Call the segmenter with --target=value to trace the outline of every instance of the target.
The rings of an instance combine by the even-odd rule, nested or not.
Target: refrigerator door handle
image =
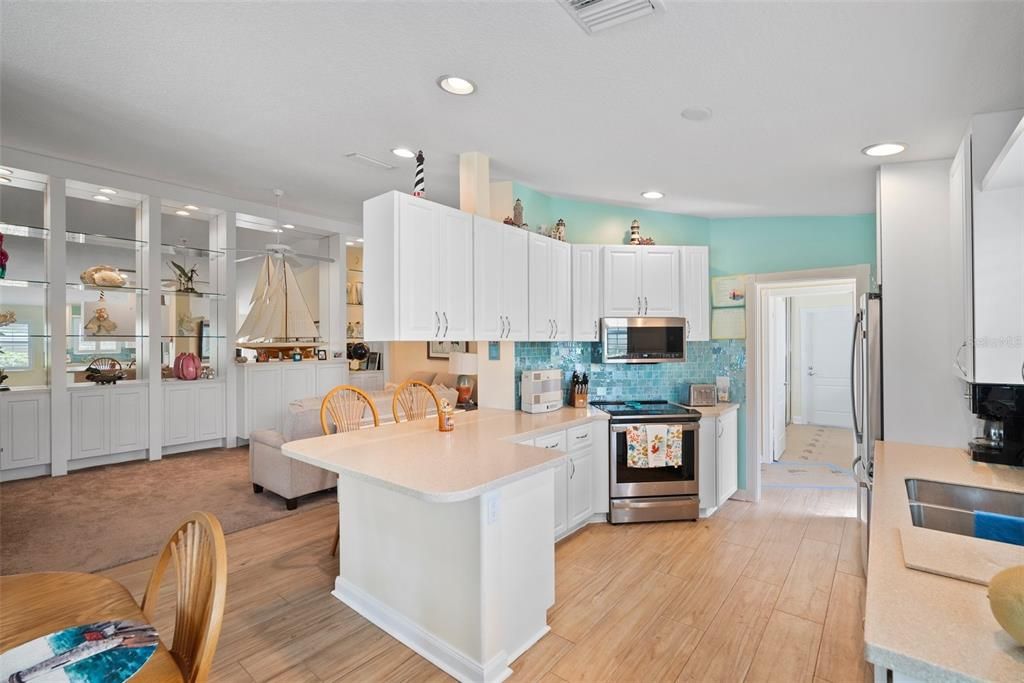
[[[862,313],[858,312],[855,317],[851,352],[850,369],[850,387],[852,419],[855,437],[858,444],[863,443],[863,434],[859,423],[856,385],[857,381],[856,364],[858,352],[858,340],[862,317]]]

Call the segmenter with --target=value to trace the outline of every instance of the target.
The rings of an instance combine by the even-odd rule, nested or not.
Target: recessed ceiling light
[[[100,193],[108,195],[116,195],[117,191],[111,188],[102,187],[98,189]]]
[[[0,183],[5,184],[9,184],[12,182],[10,178],[4,176],[0,176]]]
[[[657,191],[647,191],[643,192],[641,196],[646,199],[660,199],[664,197],[664,193]]]
[[[97,201],[107,202],[111,201],[109,196],[104,195],[100,194],[96,194],[98,195],[93,195],[93,199]]]
[[[354,246],[354,242],[350,241],[346,241],[346,246]]]
[[[868,156],[875,157],[882,157],[895,155],[901,153],[906,149],[906,144],[897,142],[884,142],[871,145],[862,149],[862,153]]]
[[[183,209],[175,210],[175,214],[179,216],[190,216],[190,212]]]
[[[397,156],[403,158],[410,159],[416,156],[415,152],[407,148],[400,148],[402,147],[392,149],[392,153]]]
[[[11,169],[5,168],[0,168],[0,175],[7,176],[13,175],[13,171]]]
[[[292,224],[288,223],[284,224],[283,223],[282,227],[288,229],[293,229],[296,227]]]
[[[461,77],[449,75],[443,75],[437,79],[438,86],[448,93],[456,95],[468,95],[473,93],[476,88],[475,84],[471,81]]]
[[[707,107],[697,106],[695,107],[688,107],[681,111],[681,116],[682,118],[689,121],[696,122],[706,121],[712,117],[712,110]]]
[[[190,204],[186,204],[183,208],[187,210],[194,211],[198,211],[200,207]]]
[[[356,241],[360,243],[364,243],[364,238],[357,238]]]

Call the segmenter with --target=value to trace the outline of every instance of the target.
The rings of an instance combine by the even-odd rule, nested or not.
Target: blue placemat
[[[159,642],[156,629],[149,624],[133,621],[106,621],[71,627],[25,643],[0,654],[0,680],[9,683],[27,683],[31,681],[51,683],[123,683],[138,671],[151,657]]]

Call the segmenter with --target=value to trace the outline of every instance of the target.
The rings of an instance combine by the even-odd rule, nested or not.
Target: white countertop
[[[915,478],[1024,492],[1024,469],[973,462],[964,450],[879,441],[875,449],[874,483],[865,622],[866,659],[906,675],[929,681],[1024,681],[1024,650],[998,624],[990,611],[986,587],[905,567],[900,532],[913,527],[904,479]],[[944,532],[933,531],[935,543],[944,548],[951,547]],[[992,541],[965,537],[956,537],[972,544],[988,544]]]
[[[608,415],[599,410],[566,408],[541,414],[482,408],[478,410],[454,414],[455,429],[451,432],[438,432],[436,417],[290,442],[281,447],[285,455],[343,476],[355,477],[432,502],[456,502],[468,499],[556,465],[566,453],[514,443],[536,434],[562,429],[592,421],[607,421]]]
[[[686,406],[700,412],[703,417],[717,417],[739,409],[739,403],[730,403],[720,402],[713,406]]]

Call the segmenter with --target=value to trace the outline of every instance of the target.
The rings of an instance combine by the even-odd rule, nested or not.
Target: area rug
[[[827,488],[850,489],[856,488],[856,483],[849,471],[840,469],[830,464],[824,463],[813,463],[797,464],[785,462],[778,462],[769,464],[762,464],[762,486],[768,488]]]
[[[792,424],[786,427],[786,449],[778,461],[787,463],[806,464],[815,463],[832,465],[835,469],[849,471],[854,456],[855,444],[852,429],[828,427],[813,425],[802,425]]]
[[[92,572],[153,555],[160,550],[175,526],[190,512],[199,510],[214,513],[227,533],[256,526],[336,501],[334,492],[323,492],[300,499],[298,511],[287,512],[283,498],[269,492],[254,495],[249,474],[247,448],[213,449],[168,457],[156,462],[133,462],[78,471],[62,477],[46,477],[0,484],[0,574],[46,571]]]

